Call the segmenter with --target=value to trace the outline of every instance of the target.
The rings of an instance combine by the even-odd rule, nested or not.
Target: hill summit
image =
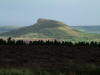
[[[10,37],[21,38],[25,38],[40,39],[52,39],[67,40],[71,40],[82,39],[84,35],[83,34],[83,33],[74,29],[67,25],[62,22],[53,20],[45,19],[39,18],[41,19],[38,19],[36,24],[25,27],[15,30],[8,32],[7,32],[0,34],[0,36],[5,37]],[[87,38],[88,38],[86,35],[84,36]]]
[[[61,25],[65,25],[63,24],[65,23],[58,21],[47,19],[40,18],[36,21],[38,22],[34,25],[42,25],[44,27],[55,27],[56,26],[57,27]]]
[[[37,23],[41,23],[51,21],[51,20],[40,18],[37,20]]]

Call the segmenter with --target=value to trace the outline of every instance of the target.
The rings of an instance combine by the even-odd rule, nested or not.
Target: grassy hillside
[[[91,33],[96,33],[100,34],[100,26],[72,26],[72,28],[74,28],[80,31]]]
[[[0,36],[5,37],[9,37],[24,38],[32,38],[36,39],[47,38],[53,39],[68,40],[74,41],[77,40],[81,40],[79,41],[84,40],[95,40],[93,39],[98,40],[99,37],[100,39],[100,36],[98,35],[89,34],[81,32],[72,28],[65,24],[61,22],[52,20],[44,19],[39,19],[36,24],[29,26],[21,28],[17,30],[15,30],[1,34],[0,35]]]

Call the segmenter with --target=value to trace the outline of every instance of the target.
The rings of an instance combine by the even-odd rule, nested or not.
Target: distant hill
[[[17,26],[19,25],[15,26],[17,25],[11,25],[7,26],[9,25],[5,26],[1,25],[3,26],[0,26],[0,33],[6,32],[18,29],[22,27],[23,26]]]
[[[74,29],[71,27],[67,25],[62,22],[53,20],[43,19],[38,19],[37,23],[33,25],[25,27],[15,30],[7,32],[0,34],[1,37],[10,37],[21,38],[25,38],[40,39],[48,39],[46,38],[51,39],[66,40],[74,41],[77,40],[81,41],[82,40],[90,40],[95,38],[96,39],[100,38],[100,35],[96,35],[92,34],[84,33]]]
[[[96,26],[72,26],[72,28],[74,28],[80,31],[91,33],[95,33],[100,34],[100,25]]]

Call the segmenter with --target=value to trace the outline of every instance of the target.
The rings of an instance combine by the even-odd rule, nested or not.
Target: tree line
[[[51,41],[47,40],[47,41],[40,40],[36,41],[32,41],[26,42],[23,40],[16,40],[16,41],[10,37],[6,40],[0,39],[0,45],[60,45],[73,46],[96,46],[100,47],[100,42],[93,41],[89,42],[82,41],[80,42],[76,42],[74,43],[70,41],[59,41],[55,40]]]

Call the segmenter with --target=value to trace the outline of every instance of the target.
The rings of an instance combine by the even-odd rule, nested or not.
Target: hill
[[[95,26],[73,26],[71,27],[80,31],[91,33],[95,33],[100,34],[100,26],[99,25]]]
[[[20,38],[24,38],[39,39],[48,39],[46,38],[51,39],[66,40],[74,41],[77,40],[81,41],[82,40],[89,40],[94,39],[92,40],[100,38],[100,35],[90,34],[84,33],[74,29],[71,27],[67,25],[62,22],[57,21],[53,20],[43,19],[38,19],[37,23],[33,25],[25,27],[15,30],[7,32],[0,34],[1,37],[11,37]]]

